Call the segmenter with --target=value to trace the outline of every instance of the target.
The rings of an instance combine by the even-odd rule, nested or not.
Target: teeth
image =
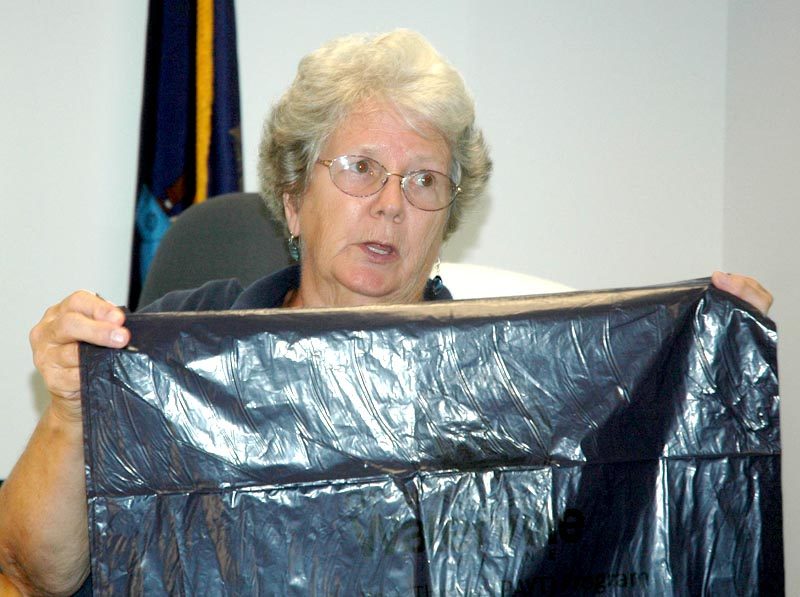
[[[376,245],[372,244],[366,244],[367,248],[372,252],[381,255],[388,255],[391,251],[391,249]]]

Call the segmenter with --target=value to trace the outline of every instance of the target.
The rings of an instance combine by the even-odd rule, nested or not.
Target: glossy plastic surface
[[[132,347],[121,351],[85,346],[81,349],[92,567],[95,591],[104,594],[351,595],[498,595],[544,593],[665,594],[763,594],[783,591],[778,383],[774,324],[700,280],[666,287],[359,309],[131,315]]]

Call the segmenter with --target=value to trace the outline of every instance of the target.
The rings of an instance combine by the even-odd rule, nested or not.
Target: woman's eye
[[[416,184],[421,187],[432,187],[435,183],[435,178],[433,174],[429,172],[419,172],[416,177]]]
[[[365,160],[359,160],[353,164],[352,168],[356,173],[361,174],[369,174],[371,171],[370,163]]]

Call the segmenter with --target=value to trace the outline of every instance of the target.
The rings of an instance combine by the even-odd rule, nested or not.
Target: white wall
[[[777,292],[775,312],[784,332],[781,349],[784,380],[792,378],[787,359],[797,356],[798,339],[790,308],[798,287],[788,280],[798,261],[792,223],[797,221],[797,130],[797,9],[777,2],[766,11],[746,3],[677,1],[653,3],[613,0],[602,3],[506,1],[501,6],[481,0],[411,1],[390,8],[356,1],[289,3],[237,0],[246,186],[255,191],[255,155],[262,118],[292,77],[298,58],[328,38],[353,31],[378,31],[405,25],[423,32],[463,73],[477,100],[479,119],[491,144],[496,167],[488,201],[450,242],[444,258],[508,268],[556,279],[579,288],[637,285],[703,276],[720,267],[757,273]],[[0,0],[0,132],[0,187],[5,219],[0,242],[0,274],[7,282],[0,313],[3,335],[0,345],[0,477],[6,476],[34,425],[42,400],[30,360],[26,334],[45,307],[72,289],[86,286],[119,303],[125,300],[136,169],[146,4],[78,0],[68,3],[22,3]],[[752,90],[779,85],[783,96],[762,104]],[[800,525],[788,515],[787,552],[797,553],[791,542]],[[786,442],[786,462],[800,459],[800,444]],[[789,404],[784,411],[784,429],[798,420],[798,411]],[[753,193],[765,201],[753,212]],[[798,477],[786,470],[787,487]]]
[[[146,3],[76,0],[66,3],[0,1],[0,201],[2,205],[0,244],[0,279],[5,280],[0,305],[0,364],[0,477],[6,477],[40,414],[45,398],[31,362],[28,333],[46,307],[77,288],[90,288],[121,304],[127,299],[142,80]]]
[[[707,275],[722,264],[721,227],[725,83],[725,3],[662,3],[620,2],[588,3],[507,1],[501,10],[486,1],[434,3],[413,0],[390,12],[355,2],[316,2],[313,9],[248,1],[238,2],[243,101],[246,182],[254,186],[258,133],[268,108],[291,81],[299,57],[329,38],[355,31],[377,31],[402,26],[420,30],[462,71],[477,100],[479,120],[491,144],[496,168],[487,205],[449,242],[444,258],[498,266],[557,279],[574,287],[585,288],[653,283]]]
[[[784,517],[787,587],[800,587],[800,571],[795,563],[800,562],[800,494],[800,435],[796,432],[800,421],[800,369],[800,319],[795,308],[800,304],[800,123],[800,4],[793,0],[774,0],[768,3],[756,3],[740,0],[731,4],[729,10],[727,109],[723,255],[726,270],[752,272],[774,293],[776,300],[771,314],[779,326],[779,363],[782,400]]]

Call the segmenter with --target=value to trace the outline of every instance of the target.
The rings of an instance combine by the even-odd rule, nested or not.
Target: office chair
[[[139,298],[138,307],[144,306],[172,290],[194,288],[212,279],[237,278],[244,287],[256,280],[289,264],[289,260],[285,239],[270,216],[262,199],[257,193],[233,193],[215,197],[190,207],[176,219],[163,238],[152,262]]]

